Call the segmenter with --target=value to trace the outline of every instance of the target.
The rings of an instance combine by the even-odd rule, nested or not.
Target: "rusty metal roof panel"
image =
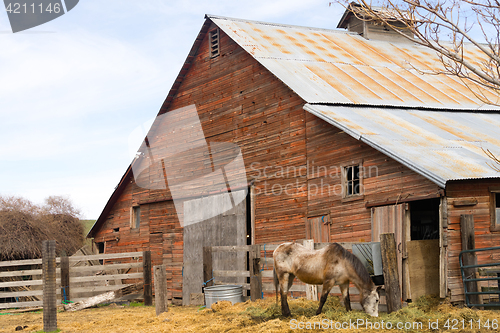
[[[440,64],[439,60],[432,50],[413,43],[394,43],[366,39],[356,34],[343,31],[311,28],[242,20],[206,15],[212,21],[245,50],[308,103],[315,104],[349,104],[358,105],[467,110],[500,110],[497,106],[486,105],[476,98],[467,86],[457,78],[444,75],[425,75],[420,72],[439,69]],[[471,51],[467,56],[477,60],[478,55]]]
[[[488,149],[497,156],[500,156],[500,113],[482,113],[435,111],[426,110],[366,107],[331,106],[306,104],[305,109],[310,112],[344,131],[355,138],[364,142],[426,177],[443,187],[448,180],[484,178],[499,178],[500,174],[488,165],[493,163],[485,154],[483,149]]]

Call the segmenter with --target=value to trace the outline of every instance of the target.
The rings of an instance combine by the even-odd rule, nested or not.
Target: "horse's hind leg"
[[[292,316],[291,315],[287,300],[288,286],[292,284],[293,282],[294,274],[284,273],[279,277],[280,292],[281,294],[281,299],[282,315],[286,317]]]
[[[334,280],[328,280],[330,281],[325,281],[323,284],[322,292],[320,300],[319,307],[316,313],[316,315],[319,315],[322,311],[322,309],[327,299],[329,293],[331,289],[334,285],[335,284]]]
[[[346,311],[351,311],[351,306],[349,292],[349,283],[345,283],[347,284],[343,284],[339,285],[339,286],[341,290],[343,302],[346,309]]]

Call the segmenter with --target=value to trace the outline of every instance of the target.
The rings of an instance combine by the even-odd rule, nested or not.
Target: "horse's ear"
[[[376,287],[377,294],[378,292],[380,295],[380,291],[382,288],[382,286],[380,285]]]

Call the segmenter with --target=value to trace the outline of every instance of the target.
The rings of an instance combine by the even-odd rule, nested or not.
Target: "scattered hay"
[[[58,326],[62,332],[86,332],[90,333],[105,332],[188,332],[204,333],[221,332],[292,332],[296,331],[323,332],[338,330],[334,327],[343,323],[369,322],[368,330],[366,324],[344,329],[339,327],[343,333],[393,331],[382,329],[381,325],[391,325],[394,331],[409,332],[447,332],[454,331],[443,327],[447,319],[467,322],[471,320],[484,322],[489,319],[490,323],[495,319],[500,323],[500,312],[496,311],[475,310],[462,307],[456,307],[432,297],[423,298],[392,314],[381,313],[379,318],[373,318],[360,311],[345,312],[337,297],[329,297],[322,314],[314,315],[319,303],[302,299],[288,300],[293,318],[282,318],[280,306],[275,304],[275,298],[269,298],[253,302],[249,301],[232,305],[225,302],[219,302],[215,310],[197,307],[170,306],[166,312],[156,316],[154,307],[135,307],[125,306],[124,308],[108,307],[89,309],[71,313],[67,312],[58,313]],[[42,313],[24,313],[13,315],[4,315],[0,321],[0,332],[13,332],[18,325],[28,325],[27,332],[35,332],[43,329]],[[421,328],[410,327],[406,329],[396,330],[397,323],[413,323],[422,322]],[[453,330],[457,332],[493,332],[497,330],[479,330],[475,326],[474,329]],[[439,329],[429,329],[429,322],[439,322]],[[297,327],[302,322],[304,329]]]
[[[229,301],[219,301],[215,303],[214,302],[211,306],[211,310],[212,308],[213,312],[220,312],[220,311],[232,306],[232,303]]]

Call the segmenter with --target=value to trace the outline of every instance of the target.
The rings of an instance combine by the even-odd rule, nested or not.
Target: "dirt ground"
[[[292,318],[283,318],[280,314],[280,307],[275,304],[274,297],[254,302],[239,303],[232,306],[229,302],[222,302],[209,309],[202,307],[190,307],[170,306],[168,312],[156,316],[154,307],[138,306],[123,306],[111,305],[74,312],[58,312],[58,327],[61,332],[242,332],[295,332],[299,331],[316,332],[338,331],[347,332],[371,332],[392,331],[417,332],[498,332],[500,323],[500,311],[475,310],[452,306],[430,297],[422,298],[399,311],[391,314],[383,313],[377,318],[373,318],[360,311],[347,312],[341,307],[337,298],[330,296],[322,315],[315,316],[317,302],[300,299],[289,300]],[[27,326],[22,332],[41,332],[43,328],[43,313],[0,314],[0,332],[15,332],[16,326]]]

